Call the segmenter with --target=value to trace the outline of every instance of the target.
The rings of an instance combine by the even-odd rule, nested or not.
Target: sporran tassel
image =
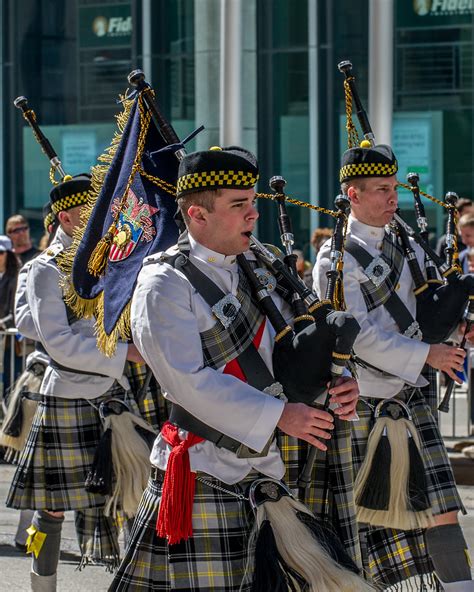
[[[92,252],[88,264],[87,269],[90,274],[95,277],[100,277],[103,273],[106,267],[108,257],[114,236],[115,232],[115,224],[112,224],[105,235],[101,238]]]
[[[427,492],[425,470],[420,452],[421,445],[418,434],[406,405],[400,401],[391,399],[384,401],[377,406],[376,413],[377,420],[369,438],[366,456],[355,481],[355,495],[358,521],[374,526],[404,530],[412,530],[416,528],[426,528],[434,523]]]
[[[255,549],[255,559],[264,557],[266,561],[263,565],[255,566],[251,592],[260,592],[274,590],[275,581],[281,587],[285,576],[288,590],[315,592],[362,592],[375,589],[356,573],[338,564],[315,537],[314,531],[306,525],[307,519],[316,520],[305,506],[291,497],[288,491],[282,483],[269,479],[259,479],[252,484],[249,497],[255,514],[255,523],[249,542],[249,549]],[[272,535],[268,531],[261,534],[261,529],[272,529]],[[298,515],[305,515],[305,520],[300,519]],[[275,573],[275,561],[279,570]]]
[[[378,423],[370,435],[368,441],[366,457],[364,463],[359,471],[356,483],[356,501],[357,505],[374,510],[388,510],[390,499],[390,472],[391,458],[392,454],[386,426],[384,421],[381,418]]]
[[[25,396],[28,393],[38,393],[44,373],[36,373],[32,370],[26,370],[18,379],[13,388],[4,421],[0,430],[0,445],[18,452],[22,451],[26,443],[27,439],[38,405],[37,401],[29,399]]]
[[[112,493],[113,478],[112,453],[111,446],[112,434],[112,430],[109,428],[105,430],[100,439],[94,455],[93,463],[86,477],[85,488],[87,492],[100,494],[106,496]]]

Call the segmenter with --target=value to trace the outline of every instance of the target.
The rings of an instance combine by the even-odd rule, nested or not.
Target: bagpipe
[[[346,199],[342,198],[337,200],[339,211],[333,239],[333,249],[331,253],[334,269],[330,270],[331,278],[325,300],[321,301],[301,280],[296,271],[296,256],[292,252],[293,234],[291,230],[289,217],[284,206],[283,179],[273,177],[270,184],[276,190],[275,199],[279,201],[280,214],[279,219],[287,255],[283,260],[272,250],[264,245],[254,236],[250,234],[251,248],[257,256],[268,267],[278,280],[290,293],[294,316],[294,328],[290,327],[272,300],[267,289],[254,274],[249,272],[248,264],[243,261],[243,257],[237,258],[251,282],[259,302],[269,319],[276,332],[273,354],[273,366],[276,380],[282,384],[284,392],[290,402],[302,402],[310,405],[321,395],[327,391],[329,382],[342,375],[343,370],[350,358],[352,347],[359,330],[359,325],[352,315],[344,311],[335,310],[332,302],[338,281],[334,274],[339,273],[336,269],[342,253],[343,235],[347,210]]]
[[[415,528],[425,528],[432,523],[432,511],[427,489],[426,472],[420,452],[421,448],[420,438],[413,422],[410,406],[398,397],[381,400],[374,410],[375,424],[369,436],[366,455],[355,482],[355,492],[358,520],[375,526],[408,530]],[[468,323],[467,332],[471,324],[474,293],[474,278],[462,275],[455,266],[456,249],[455,236],[455,194],[447,193],[444,205],[448,210],[448,239],[445,259],[438,256],[428,243],[428,224],[424,208],[420,198],[419,179],[418,174],[410,173],[407,178],[410,185],[402,185],[413,192],[419,234],[408,225],[397,210],[391,225],[395,230],[412,276],[417,307],[415,328],[408,337],[421,339],[428,344],[441,343],[447,339],[460,322],[469,303]],[[359,147],[370,148],[375,145],[374,135],[358,94],[350,61],[344,61],[337,66],[345,77],[344,84],[348,117],[347,128],[350,148],[356,147],[352,143],[357,136],[351,117],[351,100],[356,104],[358,118],[364,137]],[[420,266],[412,241],[419,245],[425,254],[426,279]],[[448,406],[442,404],[439,409],[447,410]]]
[[[457,263],[457,248],[456,227],[457,213],[455,205],[458,196],[452,192],[446,193],[444,203],[430,196],[423,194],[447,209],[447,224],[445,258],[440,257],[430,246],[428,240],[428,224],[424,206],[420,197],[419,176],[415,173],[408,173],[407,178],[409,185],[399,184],[412,192],[414,200],[414,205],[419,233],[405,223],[398,210],[394,216],[394,226],[399,237],[414,283],[414,292],[417,302],[416,320],[423,341],[430,344],[442,343],[448,339],[465,316],[467,321],[461,347],[465,347],[466,337],[474,319],[474,276],[462,274]],[[359,96],[352,71],[351,61],[344,61],[337,66],[345,77],[346,99],[349,90],[357,109],[356,113],[364,136],[365,147],[375,144],[373,132]],[[416,257],[410,238],[421,247],[425,254],[426,280]],[[448,412],[449,402],[455,382],[451,378],[447,385],[446,393],[439,407],[439,411]],[[348,118],[348,134],[354,138],[355,128]]]

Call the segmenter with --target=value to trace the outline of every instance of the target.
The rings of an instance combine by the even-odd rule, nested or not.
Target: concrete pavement
[[[29,576],[30,556],[25,555],[14,546],[14,538],[18,522],[19,512],[5,508],[5,501],[15,468],[10,465],[0,464],[0,592],[29,592]],[[81,571],[76,570],[80,557],[75,535],[73,512],[67,512],[62,532],[60,566],[58,572],[58,592],[106,592],[114,576],[106,572],[103,566],[88,566]]]
[[[14,467],[4,464],[0,466],[0,592],[29,592],[29,567],[31,559],[15,548],[14,543],[14,537],[17,527],[19,512],[5,508],[4,502],[14,471]],[[80,572],[76,569],[80,558],[76,541],[72,512],[68,512],[64,523],[61,550],[60,564],[58,572],[58,592],[106,592],[113,576],[105,571],[104,567],[96,566],[88,566]],[[468,512],[467,516],[461,518],[466,538],[471,549],[474,550],[474,487],[459,487]]]

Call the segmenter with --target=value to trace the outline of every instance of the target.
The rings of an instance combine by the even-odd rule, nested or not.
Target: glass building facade
[[[4,0],[2,4],[1,90],[2,96],[2,143],[0,171],[3,192],[2,219],[17,211],[26,215],[40,233],[41,206],[47,200],[50,187],[47,159],[41,154],[31,132],[11,103],[19,95],[26,96],[41,126],[58,153],[68,174],[86,171],[111,140],[115,128],[114,115],[119,112],[118,95],[126,91],[128,72],[140,66],[153,86],[163,113],[170,119],[181,138],[203,123],[206,129],[187,147],[192,151],[221,143],[220,101],[221,58],[226,32],[220,20],[223,2],[235,1],[240,8],[241,30],[239,50],[241,120],[240,142],[258,154],[261,168],[260,192],[269,193],[268,179],[276,174],[285,176],[287,194],[330,209],[338,190],[338,171],[341,152],[347,147],[343,79],[336,66],[342,59],[351,59],[362,99],[367,106],[369,77],[370,0],[165,0]],[[400,181],[410,169],[420,174],[422,188],[439,197],[449,190],[474,198],[473,157],[473,3],[463,0],[401,1],[386,4],[393,7],[393,144],[400,161]],[[297,245],[309,255],[311,230],[317,225],[332,225],[329,217],[291,206]],[[260,199],[259,235],[262,239],[279,244],[275,205]],[[441,232],[442,213],[439,207],[428,205],[432,230]],[[408,217],[413,216],[409,193],[400,192],[400,202]]]

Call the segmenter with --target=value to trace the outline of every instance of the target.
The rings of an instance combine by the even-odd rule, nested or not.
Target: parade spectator
[[[459,259],[463,273],[474,273],[474,212],[470,212],[461,216],[458,225],[458,233],[465,248],[459,252]]]
[[[297,259],[296,264],[297,272],[299,276],[304,282],[307,287],[311,290],[313,281],[312,278],[312,265],[309,261],[305,260],[303,251],[296,249],[292,252],[297,255]]]
[[[465,214],[474,213],[474,205],[471,199],[465,198],[459,198],[456,202],[455,206],[456,206],[460,218],[464,216]],[[436,252],[442,257],[444,258],[445,254],[446,242],[446,234],[443,234],[438,240],[436,248]],[[467,245],[463,243],[462,237],[458,237],[458,248],[459,252],[465,249]]]
[[[314,230],[311,237],[311,244],[313,247],[315,252],[315,256],[317,256],[318,252],[325,241],[331,238],[332,234],[332,230],[326,227],[322,227]]]
[[[12,243],[8,237],[4,235],[0,235],[0,331],[4,331],[9,328],[14,326],[14,319],[13,314],[15,293],[18,273],[20,264],[17,257],[13,251]],[[2,336],[4,347],[4,381],[3,393],[6,393],[12,381],[10,363],[10,343]],[[16,370],[20,371],[20,358],[15,363]]]
[[[28,221],[22,215],[16,214],[7,219],[6,226],[6,233],[10,239],[13,245],[13,249],[20,259],[22,265],[40,253],[40,252],[37,248],[33,246],[30,235],[30,230]]]

